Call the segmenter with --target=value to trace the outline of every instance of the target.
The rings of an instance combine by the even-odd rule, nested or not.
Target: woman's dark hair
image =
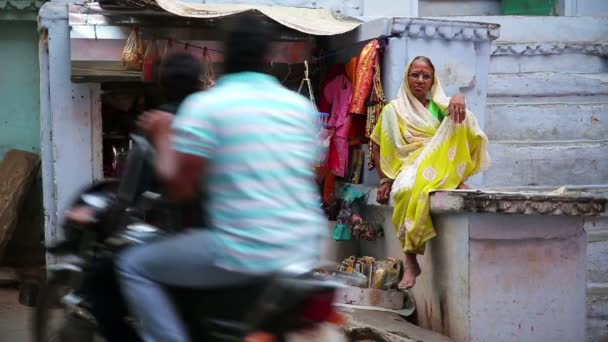
[[[422,56],[416,56],[412,61],[412,63],[419,60],[425,62],[430,66],[434,73],[435,71],[435,67],[434,65],[428,57]]]
[[[225,38],[224,42],[225,62],[224,70],[226,74],[248,71],[259,72],[263,71],[266,63],[266,58],[270,51],[274,36],[273,26],[271,22],[266,21],[262,16],[254,12],[250,12],[227,19],[224,25]]]
[[[189,53],[173,53],[163,58],[159,66],[158,75],[158,82],[167,101],[175,103],[180,103],[188,96],[200,89],[200,76],[202,73],[202,67],[200,61]]]

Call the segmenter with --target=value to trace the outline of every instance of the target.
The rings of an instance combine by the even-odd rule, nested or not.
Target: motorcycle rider
[[[127,310],[117,282],[114,266],[114,259],[101,257],[97,259],[85,274],[80,291],[87,300],[91,312],[97,321],[100,333],[109,341],[135,341],[140,340],[130,324],[125,323]],[[157,74],[157,82],[163,102],[156,107],[167,113],[174,114],[182,101],[189,95],[199,90],[199,77],[201,70],[200,62],[189,53],[174,53],[163,58],[159,66]],[[195,222],[203,222],[201,203],[181,203],[175,210],[174,216],[185,224]],[[88,220],[92,219],[90,210],[85,207],[71,209],[66,215],[66,219],[75,222],[84,223]],[[143,191],[155,186],[154,184],[141,184],[138,188]],[[155,172],[153,167],[149,170],[144,167],[141,173]],[[154,177],[137,176],[141,179],[149,179]]]
[[[146,113],[139,122],[140,128],[147,133],[157,152],[156,169],[172,198],[178,201],[194,198],[203,188],[209,193],[210,229],[192,231],[157,242],[131,248],[119,257],[117,269],[122,290],[147,342],[189,341],[187,332],[163,286],[175,286],[197,288],[219,288],[247,283],[257,276],[273,273],[293,264],[314,263],[319,260],[321,240],[326,222],[319,207],[320,200],[313,176],[313,168],[316,158],[317,112],[309,100],[283,87],[277,79],[262,72],[269,61],[273,31],[270,23],[255,15],[242,15],[226,29],[224,75],[211,90],[197,93],[187,98],[180,107],[176,117],[157,111]]]

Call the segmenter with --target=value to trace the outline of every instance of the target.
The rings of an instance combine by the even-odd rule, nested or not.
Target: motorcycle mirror
[[[82,201],[88,205],[92,207],[100,209],[104,209],[108,206],[108,202],[109,202],[107,198],[99,194],[83,194],[81,197]]]

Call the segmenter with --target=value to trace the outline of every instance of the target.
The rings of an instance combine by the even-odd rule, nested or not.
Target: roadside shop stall
[[[383,246],[383,229],[352,207],[356,200],[367,197],[366,187],[375,186],[378,180],[369,151],[369,135],[385,101],[394,97],[402,81],[403,70],[409,58],[418,55],[433,55],[440,72],[449,74],[447,91],[455,89],[476,95],[469,103],[475,113],[483,113],[490,41],[498,35],[496,25],[410,18],[381,18],[361,20],[342,16],[323,8],[300,8],[276,6],[226,4],[222,5],[186,3],[174,0],[141,1],[116,1],[86,2],[82,4],[47,3],[40,11],[41,118],[42,160],[46,241],[51,242],[61,237],[60,221],[67,206],[78,189],[93,182],[120,176],[121,166],[130,147],[129,136],[133,131],[135,120],[141,112],[159,105],[159,91],[153,81],[154,67],[160,58],[173,52],[184,51],[198,57],[203,65],[201,88],[210,87],[222,74],[222,22],[234,14],[263,16],[279,32],[266,72],[273,75],[287,87],[309,98],[319,109],[319,142],[325,152],[318,168],[318,180],[323,197],[323,204],[330,222],[328,229],[340,243],[326,241],[326,257],[337,262],[362,251],[381,259],[400,255],[385,255],[392,248],[370,248],[364,245]],[[394,244],[392,234],[386,244]],[[445,52],[455,52],[448,59]],[[478,120],[483,125],[483,114]],[[48,256],[47,263],[55,262]]]

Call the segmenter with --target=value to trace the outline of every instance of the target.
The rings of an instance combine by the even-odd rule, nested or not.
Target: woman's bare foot
[[[456,188],[459,189],[472,189],[469,186],[464,183],[462,183]]]
[[[406,254],[406,267],[401,281],[398,286],[399,289],[408,289],[413,288],[416,282],[416,278],[421,274],[421,269],[415,254]]]

